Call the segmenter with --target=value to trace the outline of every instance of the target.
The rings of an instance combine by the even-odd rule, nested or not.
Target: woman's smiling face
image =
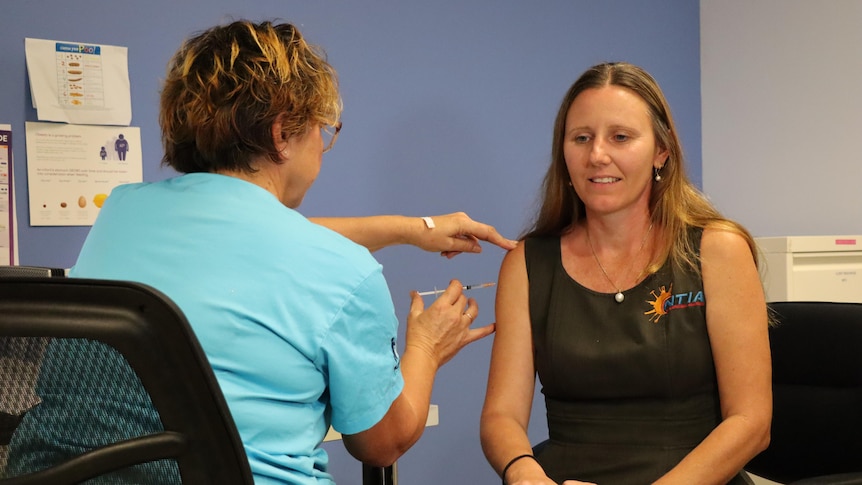
[[[613,213],[643,204],[644,209],[648,206],[653,170],[662,166],[668,155],[668,151],[657,145],[648,106],[637,94],[626,88],[610,85],[588,89],[578,95],[568,109],[563,144],[563,150],[567,168],[574,189],[589,212],[604,213]]]

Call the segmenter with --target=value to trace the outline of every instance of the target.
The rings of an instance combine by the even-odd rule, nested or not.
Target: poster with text
[[[33,103],[39,120],[83,124],[116,125],[127,126],[131,121],[131,103],[127,48],[115,46],[25,38],[26,62]]]
[[[26,143],[30,220],[31,226],[80,226],[93,224],[105,199],[117,185],[142,181],[142,157],[139,127],[122,127],[26,122]]]
[[[0,125],[0,265],[10,265],[16,263],[16,239],[14,205],[12,186],[12,170],[13,166],[12,153],[12,138],[11,125]]]

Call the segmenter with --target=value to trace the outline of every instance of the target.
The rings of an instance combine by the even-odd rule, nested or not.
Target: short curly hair
[[[159,119],[164,151],[162,163],[182,173],[230,171],[255,172],[254,162],[265,155],[274,161],[279,160],[271,130],[274,123],[280,120],[284,138],[304,133],[315,123],[334,125],[340,117],[342,106],[338,91],[336,71],[328,64],[322,50],[306,43],[300,32],[290,23],[238,21],[210,28],[185,41],[169,63],[161,94]]]

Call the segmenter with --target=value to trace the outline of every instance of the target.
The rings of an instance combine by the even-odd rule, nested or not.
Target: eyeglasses
[[[334,145],[340,131],[342,127],[342,122],[338,121],[335,125],[321,125],[321,136],[324,142],[324,146],[323,153],[328,152]]]

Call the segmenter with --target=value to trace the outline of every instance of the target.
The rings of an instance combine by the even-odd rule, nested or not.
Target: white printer
[[[766,294],[766,301],[805,301],[862,302],[862,234],[853,236],[792,236],[755,238],[762,258],[760,271]]]

